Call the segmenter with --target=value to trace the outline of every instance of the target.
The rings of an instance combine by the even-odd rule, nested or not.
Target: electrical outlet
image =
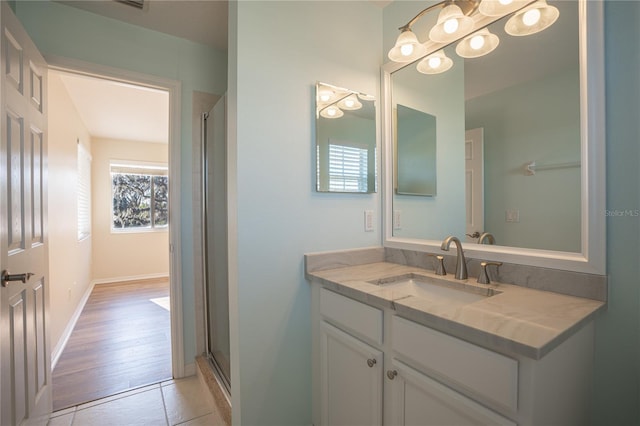
[[[393,215],[393,229],[399,230],[400,228],[401,230],[401,218],[402,212],[399,210],[394,210]]]
[[[371,232],[374,230],[373,217],[373,211],[371,210],[365,210],[364,215],[364,228],[365,232]]]
[[[506,212],[506,222],[516,223],[519,222],[519,210],[515,209],[507,209]]]

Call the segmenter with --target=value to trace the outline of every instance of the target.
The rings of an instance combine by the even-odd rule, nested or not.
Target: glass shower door
[[[204,244],[205,268],[204,274],[205,280],[207,327],[207,349],[209,358],[230,391],[230,358],[229,325],[228,268],[227,200],[226,127],[226,95],[219,99],[211,111],[204,116],[203,165],[204,208],[205,240]]]

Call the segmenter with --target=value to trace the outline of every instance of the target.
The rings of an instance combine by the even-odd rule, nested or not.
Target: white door
[[[486,408],[472,400],[432,379],[426,375],[394,359],[388,378],[393,380],[391,394],[393,401],[392,416],[394,425],[435,425],[439,426],[480,425],[506,425],[515,426],[514,422]]]
[[[47,326],[48,312],[48,279],[46,220],[46,182],[45,171],[47,154],[46,103],[43,97],[46,92],[46,63],[5,1],[2,1],[0,10],[2,31],[0,54],[2,75],[1,79],[0,198],[0,271],[8,271],[16,278],[24,278],[25,283],[20,280],[3,281],[0,290],[0,392],[1,396],[0,425],[17,425],[48,415],[51,409],[51,386],[50,351]]]
[[[372,347],[325,322],[321,322],[321,345],[320,378],[321,386],[321,424],[333,426],[346,425],[354,426],[359,425],[373,426],[382,424],[382,381],[383,357],[382,352]]]
[[[465,175],[466,219],[466,233],[468,242],[477,242],[480,235],[484,230],[484,169],[483,146],[483,128],[477,128],[465,131]]]

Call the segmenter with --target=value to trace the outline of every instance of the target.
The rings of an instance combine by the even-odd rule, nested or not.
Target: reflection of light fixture
[[[344,113],[341,109],[334,105],[330,105],[322,110],[319,114],[323,117],[332,119],[333,118],[338,118],[343,117]]]
[[[487,54],[496,48],[499,43],[498,37],[486,30],[487,26],[507,15],[514,14],[506,24],[505,31],[511,35],[529,35],[543,30],[555,22],[559,15],[558,8],[547,5],[546,0],[445,0],[427,7],[420,12],[406,24],[399,28],[401,32],[394,46],[389,52],[388,56],[392,61],[400,63],[412,62],[426,56],[418,65],[420,72],[430,74],[446,71],[443,66],[439,67],[438,60],[443,61],[442,57],[431,52],[443,50],[448,44],[461,40],[456,49],[458,55],[465,58],[474,58]],[[436,23],[429,32],[429,40],[420,43],[411,27],[422,17],[432,10],[441,8]]]
[[[559,16],[559,12],[557,8],[548,5],[545,0],[539,0],[534,3],[521,10],[509,19],[505,26],[505,31],[509,34],[515,36],[524,36],[537,33],[547,28],[555,22]]]
[[[355,94],[352,94],[340,100],[337,104],[338,107],[345,110],[357,110],[363,107],[362,106],[362,105]]]
[[[354,111],[363,108],[363,102],[375,102],[375,97],[370,95],[320,82],[316,83],[316,118],[321,117],[331,119],[343,117],[345,115],[344,111]]]
[[[464,38],[456,47],[456,53],[463,58],[474,58],[488,54],[498,46],[499,42],[499,38],[494,34],[490,33],[488,29],[484,28],[477,32]]]
[[[417,70],[421,73],[426,74],[436,74],[444,72],[451,68],[454,62],[450,58],[446,56],[443,50],[440,50],[424,58],[419,62],[417,66]]]

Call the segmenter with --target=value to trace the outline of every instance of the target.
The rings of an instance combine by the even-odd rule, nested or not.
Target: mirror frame
[[[604,0],[579,0],[580,100],[581,162],[581,252],[565,252],[504,246],[482,245],[471,243],[463,243],[466,256],[471,258],[601,275],[606,275],[606,223],[605,124],[604,59]],[[383,138],[382,161],[383,171],[382,187],[383,209],[383,246],[425,252],[440,253],[441,241],[393,237],[393,178],[394,168],[393,149],[392,90],[391,74],[408,65],[389,62],[381,67],[382,132]],[[442,46],[435,46],[428,50],[428,55]]]

